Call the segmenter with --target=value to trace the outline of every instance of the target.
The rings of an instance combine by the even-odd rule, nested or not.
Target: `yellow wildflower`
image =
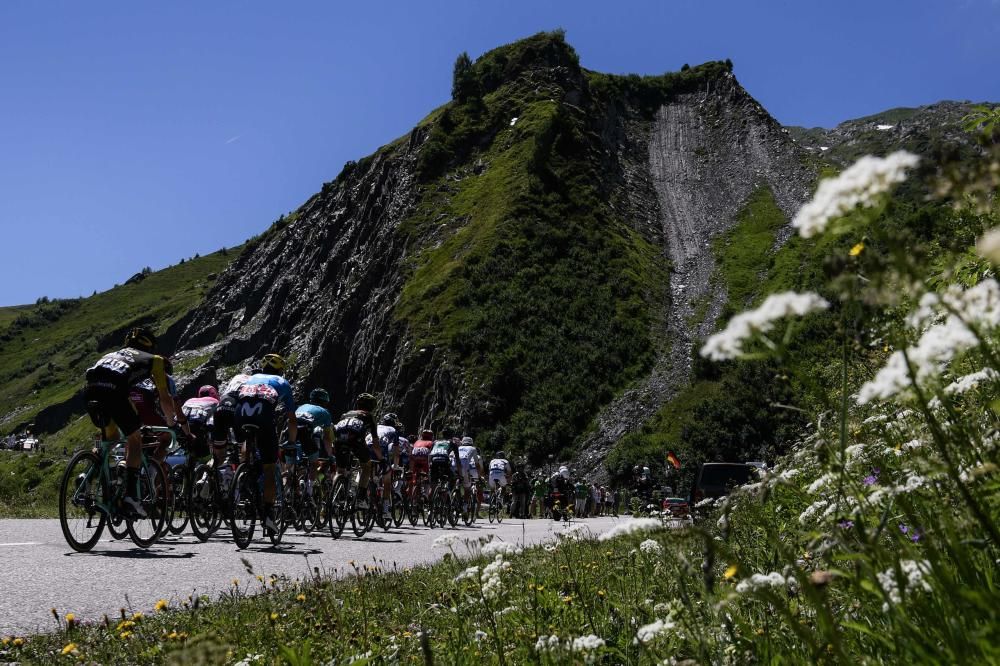
[[[235,586],[239,587],[239,580],[236,578],[235,577],[232,581],[232,585]]]
[[[164,610],[168,607],[168,603],[165,599],[161,599],[157,601],[154,607],[155,610],[159,612]]]
[[[864,243],[859,242],[850,249],[849,255],[853,257],[857,256],[861,254],[865,247]]]
[[[306,598],[306,596],[305,595],[300,593],[296,597],[297,601],[301,602],[305,602]]]
[[[18,637],[13,639],[12,643],[14,647],[18,647],[22,646],[25,642],[23,638]]]
[[[414,635],[412,633],[408,631],[404,631],[403,634],[402,634],[404,638],[410,638]]]
[[[67,613],[65,617],[65,619],[68,624],[72,624],[75,620],[75,615],[72,613]]]
[[[128,631],[124,631],[119,635],[120,639],[125,640],[126,640],[131,637],[132,633],[132,632]]]
[[[260,582],[264,582],[264,576],[259,574],[257,576],[256,574],[256,579]]]
[[[566,604],[571,604],[573,600],[573,596],[571,595],[567,595],[562,598],[562,601]]]
[[[178,633],[174,629],[167,637],[167,638],[172,640],[178,638]]]
[[[137,612],[132,615],[132,620],[137,622],[142,620],[144,618],[144,614],[141,612]]]
[[[77,645],[71,642],[65,646],[62,650],[62,655],[69,655],[77,650]]]
[[[5,636],[1,640],[0,638],[0,643],[4,646],[10,645],[11,641],[10,637]]]
[[[273,622],[277,620],[279,616],[278,615],[276,612],[272,612],[270,615],[270,620]]]
[[[606,594],[605,590],[598,590],[597,592],[598,596],[603,598],[604,596],[605,598]]]
[[[735,564],[731,564],[726,570],[724,574],[724,578],[728,580],[733,578],[737,574],[738,568]]]

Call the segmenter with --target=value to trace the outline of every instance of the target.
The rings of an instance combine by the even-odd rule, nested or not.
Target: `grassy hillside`
[[[124,332],[130,326],[141,323],[151,325],[161,333],[201,301],[215,274],[224,269],[240,249],[236,248],[197,258],[148,275],[139,282],[123,285],[87,298],[59,300],[44,304],[0,309],[0,335],[0,377],[5,378],[0,387],[0,432],[9,432],[19,424],[29,422],[43,408],[68,400],[80,388],[83,372],[99,353],[120,344]]]

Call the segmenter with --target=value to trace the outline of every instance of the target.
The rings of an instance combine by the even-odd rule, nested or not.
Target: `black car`
[[[750,482],[755,465],[744,463],[702,463],[699,468],[691,493],[691,503],[695,504],[703,499],[721,497],[729,494],[734,487]]]

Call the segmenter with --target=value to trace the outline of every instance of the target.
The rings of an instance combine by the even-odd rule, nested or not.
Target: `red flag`
[[[675,469],[681,469],[681,463],[678,457],[674,453],[673,451],[667,451],[667,461],[672,464]]]

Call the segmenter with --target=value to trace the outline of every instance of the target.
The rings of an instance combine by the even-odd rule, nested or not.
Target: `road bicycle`
[[[499,524],[502,523],[503,519],[510,516],[511,495],[507,486],[500,486],[498,482],[498,488],[491,493],[488,509],[488,519],[491,524],[495,521]]]
[[[263,485],[263,469],[257,444],[259,427],[251,424],[245,424],[242,429],[245,439],[247,461],[241,463],[237,469],[229,492],[229,505],[231,509],[231,528],[234,540],[238,548],[245,549],[252,541],[256,524],[259,520],[263,525],[264,512]],[[281,480],[276,466],[275,473],[275,500],[272,510],[272,517],[276,525],[276,530],[263,529],[264,534],[268,537],[273,545],[279,545],[287,526],[284,519]]]
[[[70,460],[61,479],[59,490],[59,516],[61,530],[68,544],[77,552],[88,552],[97,544],[106,525],[114,538],[122,538],[126,533],[139,548],[147,548],[154,544],[161,533],[168,512],[167,502],[166,479],[159,466],[151,462],[143,449],[135,493],[147,517],[140,517],[126,510],[122,503],[125,495],[126,472],[124,466],[110,463],[115,457],[112,452],[118,447],[124,446],[124,441],[108,441],[98,434],[95,446],[90,450],[78,451]],[[111,423],[99,410],[95,403],[89,403],[88,408],[96,425],[103,430]],[[170,428],[149,428],[149,432],[167,432]]]

